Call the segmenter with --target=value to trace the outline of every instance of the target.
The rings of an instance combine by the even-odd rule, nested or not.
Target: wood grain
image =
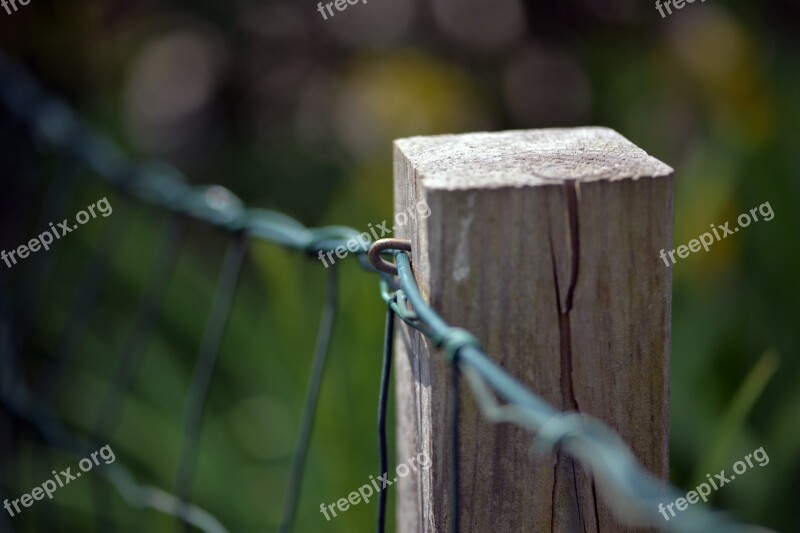
[[[430,218],[413,220],[397,236],[412,240],[412,264],[423,295],[449,323],[473,331],[492,359],[536,393],[560,409],[592,414],[616,429],[646,468],[664,479],[668,474],[668,419],[671,277],[657,253],[672,244],[672,169],[648,155],[614,131],[604,128],[577,128],[419,137],[396,140],[394,159],[395,213],[406,211],[424,199],[431,208]],[[469,393],[463,395],[461,418],[461,531],[630,531],[616,522],[590,478],[567,457],[531,455],[532,435],[509,425],[492,425],[484,421]],[[402,325],[397,337],[396,378],[398,425],[397,464],[423,451],[432,458],[432,466],[398,483],[398,531],[444,532],[449,530],[448,367],[430,341]]]

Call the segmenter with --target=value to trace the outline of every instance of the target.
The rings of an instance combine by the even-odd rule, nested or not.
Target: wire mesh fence
[[[58,390],[66,375],[64,370],[84,347],[89,315],[100,308],[100,289],[107,281],[110,255],[131,229],[128,219],[118,214],[104,225],[73,290],[67,312],[52,348],[33,375],[22,361],[22,347],[36,333],[32,320],[43,306],[45,280],[57,274],[57,250],[50,251],[26,277],[26,309],[21,319],[13,309],[8,279],[4,275],[1,328],[2,404],[15,421],[30,428],[40,441],[82,460],[106,443],[118,428],[123,402],[136,381],[145,357],[147,343],[158,327],[165,292],[175,269],[187,222],[193,220],[220,229],[228,235],[228,244],[187,384],[180,435],[181,444],[172,488],[139,480],[117,461],[100,470],[106,482],[92,478],[93,502],[98,531],[118,529],[105,482],[132,508],[149,508],[174,518],[186,527],[212,532],[228,531],[214,513],[191,502],[210,386],[216,377],[217,361],[251,241],[262,240],[313,256],[334,250],[360,235],[357,230],[342,226],[310,228],[279,212],[246,207],[236,195],[221,186],[190,186],[183,175],[165,164],[132,162],[111,141],[86,126],[68,106],[42,89],[31,77],[4,58],[0,63],[0,95],[9,112],[28,129],[43,155],[33,156],[50,162],[53,172],[39,227],[67,215],[68,201],[77,188],[74,173],[88,171],[119,191],[121,202],[112,202],[119,211],[130,208],[128,202],[138,202],[164,210],[167,216],[122,350],[107,373],[102,402],[83,429],[64,422],[52,407],[52,391]],[[459,385],[461,375],[489,421],[511,423],[534,433],[540,453],[565,452],[579,463],[597,479],[602,497],[624,524],[674,531],[756,531],[762,528],[737,524],[724,515],[695,505],[671,521],[664,521],[658,510],[659,503],[676,499],[680,493],[642,470],[624,443],[604,424],[583,414],[558,412],[491,361],[471,334],[445,323],[419,294],[406,247],[384,243],[383,251],[395,257],[397,273],[382,271],[368,259],[369,248],[363,244],[353,253],[365,271],[377,275],[388,311],[378,410],[381,471],[386,472],[389,464],[386,428],[394,316],[430,338],[452,365],[451,427],[458,428]],[[280,531],[292,531],[303,490],[306,462],[338,309],[337,266],[327,269],[326,290],[303,411],[285,487]],[[459,531],[458,514],[458,431],[451,434],[452,506],[450,531]],[[386,492],[380,493],[377,530],[383,531],[386,524]],[[13,454],[3,453],[6,488],[12,487]],[[47,525],[58,528],[58,515],[47,516]],[[30,437],[14,430],[6,441]],[[370,255],[376,262],[382,249],[376,247]],[[4,515],[3,529],[14,530]]]

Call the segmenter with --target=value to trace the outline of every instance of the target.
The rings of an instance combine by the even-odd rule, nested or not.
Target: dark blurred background
[[[610,126],[676,170],[675,241],[679,245],[767,201],[776,215],[679,262],[674,268],[671,481],[686,489],[762,446],[771,461],[713,494],[713,505],[780,531],[798,531],[800,480],[800,364],[797,339],[800,293],[797,271],[800,186],[800,135],[800,4],[792,0],[754,2],[711,0],[689,4],[663,20],[651,3],[629,0],[541,2],[514,0],[368,0],[323,21],[313,0],[276,2],[234,1],[33,0],[10,15],[0,8],[0,48],[78,110],[79,114],[136,157],[164,160],[186,172],[192,184],[218,183],[237,193],[248,205],[278,209],[309,225],[346,224],[361,230],[392,216],[391,141],[401,136],[539,127],[593,125]],[[33,255],[9,270],[1,263],[4,313],[3,335],[21,356],[21,370],[32,389],[58,350],[68,355],[62,378],[39,393],[76,434],[92,429],[111,372],[127,338],[166,222],[165,213],[120,195],[70,159],[41,150],[24,125],[0,110],[0,247],[9,250],[106,195],[114,215],[89,222],[49,251]],[[251,242],[206,410],[193,499],[234,531],[274,530],[278,523],[324,292],[325,273],[317,261],[266,243]],[[344,496],[378,473],[375,422],[384,308],[374,278],[363,274],[351,257],[342,265],[341,308],[310,453],[297,531],[368,531],[374,528],[376,504],[360,504],[326,523],[318,507]],[[155,334],[146,339],[147,355],[110,442],[118,458],[141,482],[171,489],[174,481],[187,388],[229,235],[197,222],[188,225]],[[3,498],[15,498],[75,462],[5,410],[0,410]],[[95,528],[92,483],[76,482],[14,518],[0,517],[2,531],[83,531]],[[175,522],[155,512],[131,508],[107,487],[117,531],[176,531]],[[95,281],[92,299],[75,302],[82,285]]]

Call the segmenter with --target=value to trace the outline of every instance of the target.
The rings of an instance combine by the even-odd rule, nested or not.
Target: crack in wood
[[[563,307],[562,304],[555,250],[553,244],[552,230],[548,232],[550,241],[551,257],[559,326],[561,371],[560,378],[563,409],[581,412],[574,390],[570,314],[573,308],[574,297],[580,270],[580,239],[578,214],[579,184],[575,182],[563,183],[566,200],[569,245],[570,277]],[[577,489],[577,475],[574,461],[569,458],[576,499],[575,503],[581,528],[586,532],[586,524],[584,520]],[[555,493],[558,482],[558,469],[562,454],[557,453],[553,482],[553,498],[551,512],[555,513]],[[594,510],[596,529],[599,533],[599,515],[594,481],[592,479],[591,490]],[[551,529],[554,523],[554,517],[551,517]]]

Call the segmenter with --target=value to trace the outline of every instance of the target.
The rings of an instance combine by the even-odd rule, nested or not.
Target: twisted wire
[[[493,423],[509,422],[536,433],[538,451],[544,453],[560,450],[570,456],[582,465],[604,489],[604,499],[619,520],[630,526],[655,527],[661,530],[689,533],[753,533],[770,531],[760,527],[740,524],[731,520],[723,513],[710,511],[699,505],[693,505],[666,522],[659,513],[658,504],[673,501],[682,496],[679,491],[644,470],[623,441],[613,430],[595,418],[578,413],[563,413],[548,404],[490,360],[480,347],[476,339],[466,331],[451,327],[424,301],[415,280],[408,255],[402,251],[395,254],[399,285],[410,303],[419,322],[430,330],[431,338],[466,378],[484,416]]]
[[[604,499],[618,518],[630,526],[655,527],[661,530],[692,533],[709,532],[763,532],[767,529],[735,523],[722,513],[710,511],[699,505],[692,506],[667,522],[657,512],[658,503],[676,500],[682,494],[642,469],[620,437],[597,419],[577,413],[562,413],[534,394],[490,360],[471,335],[448,324],[425,303],[418,289],[406,253],[395,253],[399,283],[381,273],[381,293],[392,311],[404,322],[432,339],[453,363],[455,388],[458,372],[463,374],[485,417],[492,422],[509,422],[536,433],[537,449],[542,452],[560,451],[572,457],[591,473],[603,489]],[[45,93],[34,80],[0,56],[0,97],[20,121],[26,122],[37,138],[54,149],[68,154],[111,184],[143,201],[204,222],[234,234],[241,234],[312,254],[320,254],[345,244],[358,235],[357,229],[341,226],[310,228],[279,212],[245,207],[239,198],[223,186],[190,186],[179,171],[162,163],[132,163],[106,138],[86,127],[62,101]],[[165,504],[167,499],[161,492],[144,497],[140,493],[128,492],[129,501],[136,501],[179,515],[184,522],[195,523],[186,513],[188,504]],[[368,250],[366,244],[359,243],[356,253],[361,261]],[[457,460],[456,435],[452,439]]]
[[[28,73],[0,54],[0,98],[15,117],[27,125],[35,138],[55,151],[67,154],[113,186],[134,197],[172,212],[181,214],[234,234],[245,233],[251,238],[270,242],[311,254],[332,251],[338,246],[344,246],[361,233],[347,226],[333,225],[310,229],[284,213],[260,208],[247,208],[234,193],[220,185],[189,186],[185,175],[174,167],[160,161],[135,162],[126,157],[108,138],[87,126],[63,100],[45,91]],[[359,241],[354,253],[367,254],[368,245]]]

